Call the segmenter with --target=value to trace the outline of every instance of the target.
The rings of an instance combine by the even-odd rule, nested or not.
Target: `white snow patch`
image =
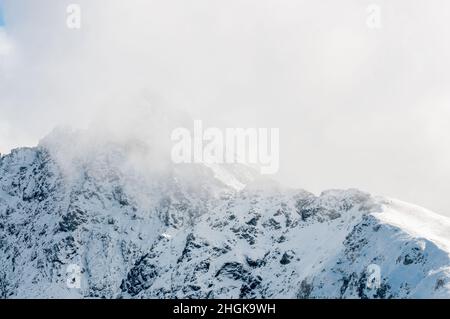
[[[438,214],[419,206],[394,199],[388,199],[383,201],[382,202],[383,208],[382,212],[377,213],[373,213],[373,215],[383,222],[400,228],[413,237],[421,237],[429,240],[436,244],[439,247],[450,253],[450,218]]]
[[[240,191],[245,188],[246,185],[242,183],[234,176],[222,166],[217,164],[210,164],[205,163],[205,167],[206,166],[211,169],[214,175],[214,177],[224,184],[236,190],[236,191]]]

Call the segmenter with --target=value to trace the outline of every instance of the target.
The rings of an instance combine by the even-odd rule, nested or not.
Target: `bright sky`
[[[1,0],[0,2],[0,27],[4,25],[3,12],[2,14]]]
[[[94,117],[115,115],[122,119],[134,112],[130,104],[117,102],[144,89],[163,107],[177,106],[211,126],[224,127],[279,127],[281,140],[280,171],[276,178],[286,184],[316,192],[330,188],[356,188],[418,204],[440,213],[450,215],[449,183],[450,175],[450,40],[450,1],[400,0],[396,1],[324,0],[198,0],[194,1],[100,0],[59,1],[49,0],[0,0],[8,31],[0,41],[9,45],[9,54],[0,56],[0,152],[4,153],[13,147],[34,145],[56,125],[87,126]],[[82,29],[72,31],[66,27],[66,5],[76,2],[82,7]],[[380,5],[381,29],[370,29],[367,25],[367,7],[371,2]]]

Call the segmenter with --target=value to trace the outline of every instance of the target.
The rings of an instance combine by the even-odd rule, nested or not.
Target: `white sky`
[[[82,1],[30,0],[0,0],[6,25],[6,36],[0,37],[0,47],[8,45],[8,54],[0,54],[0,152],[5,153],[14,147],[34,145],[57,125],[85,126],[106,113],[121,117],[133,111],[127,103],[119,104],[120,98],[145,90],[161,106],[181,108],[211,126],[226,127],[279,127],[281,136],[280,173],[275,177],[286,184],[317,192],[325,189],[354,187],[415,203],[450,216],[450,59],[450,2],[443,0],[399,0],[395,1],[327,0],[308,1],[292,0],[157,0],[86,0]],[[66,26],[66,5],[76,2],[82,7],[82,30],[69,30]],[[382,29],[368,29],[366,8],[373,2],[381,7]]]

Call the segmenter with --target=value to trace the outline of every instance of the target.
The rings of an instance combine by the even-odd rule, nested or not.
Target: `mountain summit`
[[[373,196],[357,190],[328,190],[317,196],[304,190],[286,189],[275,183],[260,177],[250,168],[239,165],[170,164],[170,160],[137,140],[114,143],[103,140],[92,142],[89,138],[72,133],[56,133],[44,140],[37,147],[16,149],[0,158],[0,298],[69,297],[118,298],[450,298],[450,219],[415,206],[395,200]],[[80,288],[67,284],[73,266],[79,267]],[[380,272],[375,286],[370,282],[373,267]]]

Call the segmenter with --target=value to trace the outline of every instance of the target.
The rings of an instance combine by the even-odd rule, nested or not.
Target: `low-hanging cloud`
[[[427,3],[420,1],[361,1],[233,0],[229,1],[209,0],[184,1],[104,0],[62,1],[3,0],[2,5],[7,35],[14,44],[14,53],[0,63],[0,153],[15,147],[34,144],[59,124],[81,128],[104,125],[118,137],[125,132],[146,137],[150,106],[177,114],[179,109],[213,127],[280,127],[280,171],[277,178],[287,184],[318,192],[326,188],[356,187],[418,203],[442,213],[450,213],[447,182],[450,177],[449,125],[450,85],[449,38],[450,4],[444,0]],[[81,6],[81,30],[66,27],[66,6],[75,2]],[[381,11],[381,29],[367,28],[367,7],[374,2]]]

